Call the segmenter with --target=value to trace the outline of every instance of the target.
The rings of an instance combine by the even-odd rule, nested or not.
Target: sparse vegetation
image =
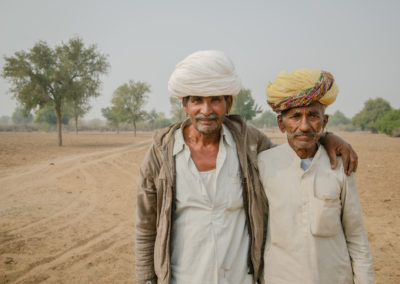
[[[383,116],[377,120],[376,125],[377,130],[391,136],[398,137],[400,136],[400,109],[396,109],[398,110],[391,110],[388,112]]]
[[[150,85],[144,82],[130,80],[129,82],[122,85],[114,92],[113,97],[111,101],[114,109],[114,113],[118,116],[119,121],[125,122],[130,124],[133,126],[134,136],[136,136],[136,126],[137,122],[145,119],[146,113],[143,108],[146,102],[147,98],[146,93],[150,92]]]
[[[98,91],[101,83],[99,77],[107,72],[109,65],[106,56],[97,51],[97,47],[94,44],[86,48],[81,38],[72,38],[67,43],[63,43],[53,48],[49,47],[47,43],[43,41],[37,43],[28,52],[24,51],[19,51],[10,57],[4,57],[5,62],[3,69],[2,76],[10,81],[12,87],[10,90],[21,105],[26,116],[32,110],[45,107],[53,107],[56,113],[57,118],[58,140],[58,145],[62,146],[62,140],[61,123],[63,113],[67,104],[78,106],[84,108],[87,98],[99,95]]]
[[[381,98],[377,98],[375,99],[370,99],[365,102],[363,109],[352,118],[352,122],[356,127],[360,127],[363,130],[369,130],[374,133],[379,132],[376,126],[376,122],[388,112],[392,109],[389,102]]]
[[[276,114],[271,111],[267,110],[266,110],[258,117],[248,122],[259,128],[263,128],[267,127],[268,128],[277,126],[277,123]]]
[[[243,88],[244,89],[241,89],[238,95],[234,97],[232,108],[230,113],[233,114],[237,114],[242,116],[246,121],[250,121],[251,120],[258,114],[262,112],[261,108],[256,104],[251,94],[251,90]]]

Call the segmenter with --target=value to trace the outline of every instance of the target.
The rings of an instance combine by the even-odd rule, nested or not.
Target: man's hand
[[[351,145],[346,142],[340,137],[329,132],[326,132],[324,136],[320,141],[325,148],[328,154],[330,161],[332,169],[335,169],[337,166],[337,155],[341,155],[343,163],[344,171],[349,176],[352,172],[356,172],[357,167],[358,163],[358,157],[356,153],[352,148]]]

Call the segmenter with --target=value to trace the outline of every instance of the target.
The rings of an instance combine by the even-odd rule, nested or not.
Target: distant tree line
[[[355,115],[352,119],[346,118],[344,114],[337,110],[333,115],[329,115],[328,127],[335,127],[344,130],[351,130],[360,129],[365,131],[369,131],[373,133],[383,133],[395,137],[400,137],[400,109],[393,109],[388,101],[387,101],[382,98],[378,98],[374,99],[369,99],[365,102],[362,110]]]
[[[99,96],[101,83],[100,76],[108,73],[109,65],[107,56],[98,51],[96,45],[85,46],[81,38],[74,38],[51,49],[46,42],[39,41],[28,51],[20,51],[9,57],[4,57],[5,62],[1,75],[10,81],[11,85],[10,91],[17,100],[18,105],[11,117],[5,116],[0,116],[0,125],[25,125],[34,123],[44,130],[53,130],[55,125],[58,132],[58,144],[62,146],[62,126],[69,127],[74,123],[74,129],[78,134],[78,124],[91,107],[89,99]],[[130,80],[117,88],[112,95],[110,106],[102,109],[102,114],[106,121],[106,126],[98,118],[85,125],[92,127],[105,127],[119,131],[123,129],[132,129],[135,136],[138,129],[143,130],[152,130],[168,126],[172,123],[185,119],[181,101],[176,98],[170,97],[171,111],[171,117],[167,118],[165,114],[158,112],[154,109],[148,112],[144,110],[151,88],[150,84],[140,81]],[[363,109],[352,118],[348,118],[339,110],[330,116],[328,127],[334,127],[344,130],[351,130],[358,129],[370,131],[374,133],[381,132],[393,136],[400,136],[400,110],[393,109],[387,101],[381,98],[367,100]],[[255,102],[249,89],[243,88],[234,99],[230,114],[239,114],[249,123],[261,128],[277,126],[276,115],[270,110],[263,111]]]

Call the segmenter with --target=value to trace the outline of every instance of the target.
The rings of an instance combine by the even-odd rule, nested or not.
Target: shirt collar
[[[235,145],[232,135],[228,128],[223,124],[222,125],[222,133],[221,133],[223,138],[226,144],[227,143],[230,147],[234,147]]]
[[[291,147],[289,144],[289,143],[284,144],[286,145],[287,150],[292,158],[293,164],[294,162],[295,167],[301,169],[301,160],[302,160]],[[309,168],[309,170],[314,163],[315,165],[315,161],[317,161],[320,157],[324,147],[318,142],[318,148],[316,153],[315,154],[312,158],[312,162]]]
[[[177,128],[174,134],[174,136],[175,140],[173,150],[173,154],[174,156],[178,154],[180,152],[184,150],[185,146],[186,145],[183,137],[182,128]],[[222,123],[221,133],[223,140],[228,146],[233,147],[235,146],[234,141],[231,133],[227,127],[223,124]]]

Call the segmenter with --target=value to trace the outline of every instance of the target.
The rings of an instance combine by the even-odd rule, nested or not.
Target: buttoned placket
[[[216,174],[214,182],[214,187],[213,196],[209,196],[207,191],[200,176],[199,172],[194,162],[191,158],[191,154],[190,149],[186,143],[184,143],[184,150],[183,148],[186,163],[187,163],[189,169],[196,181],[200,186],[202,196],[209,206],[210,214],[210,223],[212,226],[212,234],[214,245],[214,254],[218,264],[215,268],[216,270],[215,272],[218,278],[225,278],[225,269],[222,268],[218,269],[222,260],[219,259],[218,250],[218,241],[216,225],[217,222],[223,222],[222,218],[223,218],[222,214],[221,209],[215,206],[218,201],[217,190],[218,180],[219,174],[227,156],[226,144],[225,143],[224,135],[222,133],[220,140],[218,152],[216,160]]]
[[[315,163],[318,159],[319,153],[321,151],[317,151],[308,169],[303,170],[301,166],[301,160],[298,156],[294,156],[294,160],[293,165],[297,171],[300,182],[301,200],[302,198],[301,208],[302,236],[305,240],[309,240],[310,230],[310,221],[312,208],[311,207],[311,199],[314,198],[315,170],[314,172],[313,169],[315,167]],[[308,261],[313,258],[309,255],[311,250],[307,246],[303,246],[303,255],[308,255],[304,262],[304,271],[307,271],[309,275],[313,275],[313,271],[318,269],[312,265],[314,264]],[[305,242],[308,243],[308,241]]]
[[[187,189],[187,195],[192,191],[195,195],[204,213],[209,212],[203,216],[209,219],[208,223],[209,225],[210,241],[209,251],[213,256],[209,261],[215,261],[215,266],[213,263],[209,268],[208,273],[218,283],[228,283],[228,278],[232,273],[231,268],[232,262],[237,260],[237,256],[227,262],[226,256],[229,251],[226,250],[227,242],[224,235],[225,230],[224,226],[225,222],[226,206],[230,205],[231,194],[233,194],[232,198],[237,198],[234,192],[228,193],[231,188],[228,184],[232,183],[232,175],[237,175],[237,173],[233,173],[233,165],[238,172],[239,162],[235,160],[235,164],[227,164],[228,158],[231,159],[231,155],[236,155],[236,146],[232,137],[228,130],[225,135],[222,129],[216,163],[213,195],[209,194],[203,183],[201,176],[196,166],[191,158],[190,149],[184,142],[182,132],[177,132],[175,136],[174,155],[180,155],[180,161],[185,163],[181,165],[187,170],[181,168],[180,174],[186,172],[185,176],[189,175],[198,186],[189,186]],[[240,251],[241,257],[247,258],[247,248]],[[227,180],[223,179],[222,172]],[[251,277],[247,280],[252,281]],[[241,222],[245,222],[241,218]],[[217,250],[221,247],[221,251]],[[245,271],[243,275],[247,275]],[[192,202],[188,199],[186,200]]]

